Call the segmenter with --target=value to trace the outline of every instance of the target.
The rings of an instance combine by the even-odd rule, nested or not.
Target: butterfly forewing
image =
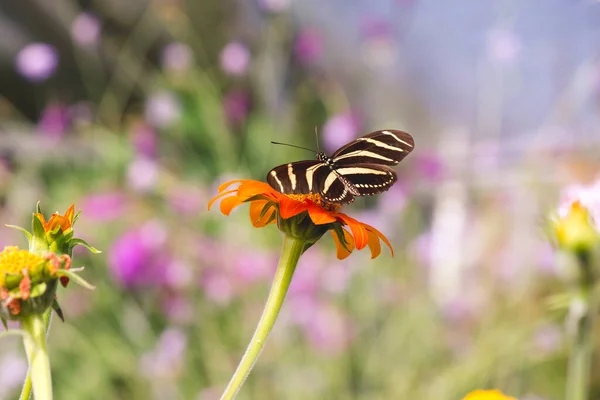
[[[270,186],[282,193],[289,194],[299,194],[318,193],[319,191],[313,187],[314,183],[323,180],[322,175],[326,174],[329,169],[326,165],[318,161],[309,160],[307,161],[300,161],[281,165],[272,169],[267,176],[267,181]]]
[[[402,131],[396,130],[380,130],[368,134],[349,143],[338,150],[331,157],[336,165],[359,164],[364,163],[386,165],[396,165],[407,155],[411,152],[414,147],[414,142],[412,136]]]

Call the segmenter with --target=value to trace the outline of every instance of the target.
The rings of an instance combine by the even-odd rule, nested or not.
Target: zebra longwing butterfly
[[[318,152],[315,160],[300,161],[281,165],[272,169],[267,176],[267,181],[271,187],[284,194],[319,194],[326,203],[350,203],[354,201],[355,196],[364,196],[375,195],[388,190],[397,181],[397,176],[390,166],[396,165],[414,149],[414,140],[410,134],[397,130],[380,130],[368,134],[353,141],[340,148],[330,157],[322,152]]]

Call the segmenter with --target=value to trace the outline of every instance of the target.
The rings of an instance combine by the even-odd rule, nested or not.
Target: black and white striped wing
[[[411,135],[405,132],[397,130],[379,130],[366,135],[351,142],[342,147],[333,154],[331,157],[336,166],[362,164],[396,165],[407,155],[414,149],[414,141]]]
[[[320,185],[314,182],[323,181],[330,168],[322,162],[314,160],[308,160],[306,161],[300,161],[281,165],[272,169],[267,176],[267,181],[271,187],[280,192],[286,194],[299,194],[320,193]]]

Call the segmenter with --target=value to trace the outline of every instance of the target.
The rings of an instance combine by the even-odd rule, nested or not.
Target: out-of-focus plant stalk
[[[577,259],[579,264],[580,276],[578,286],[569,306],[567,321],[567,328],[570,340],[570,352],[566,388],[566,400],[589,400],[589,386],[593,348],[593,334],[596,317],[599,307],[599,299],[596,281],[597,275],[595,271],[594,259],[590,253],[579,253]]]
[[[29,365],[29,375],[33,384],[33,391],[35,400],[52,400],[52,387],[50,365],[46,343],[46,331],[47,326],[43,314],[32,314],[25,317],[21,320],[22,329],[29,334],[24,336],[24,343]],[[29,396],[23,398],[24,392],[21,398],[26,400]]]
[[[31,375],[31,369],[28,369],[27,375],[20,395],[19,400],[26,400],[30,399],[31,395],[32,384]],[[51,313],[53,312],[49,308],[44,314],[44,328],[47,336],[49,328],[51,321]]]
[[[306,246],[306,242],[303,240],[286,236],[284,242],[281,256],[270,292],[264,308],[263,313],[248,347],[228,385],[221,397],[221,400],[229,400],[234,399],[257,360],[270,333],[282,306],[293,276],[299,258]]]

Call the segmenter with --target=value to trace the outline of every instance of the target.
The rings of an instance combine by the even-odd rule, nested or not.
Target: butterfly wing
[[[320,193],[318,181],[323,181],[324,177],[330,168],[323,163],[316,160],[308,160],[306,161],[300,161],[281,165],[274,168],[267,174],[267,181],[271,187],[280,192],[286,194],[301,194]]]
[[[396,165],[407,155],[414,149],[414,141],[411,135],[405,132],[397,130],[380,130],[368,134],[353,141],[340,148],[331,157],[336,166],[362,164]]]

